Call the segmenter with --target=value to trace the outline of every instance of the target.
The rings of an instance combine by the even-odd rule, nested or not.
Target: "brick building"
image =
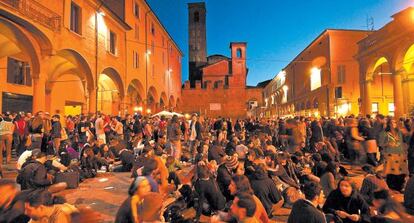
[[[234,42],[230,43],[231,57],[220,55],[216,55],[206,56],[206,25],[205,27],[206,15],[205,3],[189,3],[188,7],[189,11],[189,81],[186,81],[182,90],[182,104],[181,111],[190,113],[195,112],[212,117],[219,117],[217,116],[239,118],[246,117],[252,105],[262,102],[262,88],[258,87],[250,87],[246,85],[248,70],[246,62],[247,54],[246,56],[247,43],[243,42]]]
[[[181,61],[182,53],[160,21],[145,0],[70,0],[66,1],[46,0],[9,0],[0,2],[0,68],[0,111],[48,111],[52,113],[73,114],[101,111],[108,114],[121,114],[141,110],[155,112],[166,107],[175,108],[179,106],[181,93]]]

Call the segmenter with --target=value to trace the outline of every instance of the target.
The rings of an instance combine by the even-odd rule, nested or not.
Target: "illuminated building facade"
[[[155,112],[164,108],[179,108],[181,92],[181,63],[182,53],[152,10],[144,0],[106,0],[102,1],[92,0],[68,0],[64,1],[46,0],[0,0],[0,92],[0,108],[1,112],[12,111],[24,111],[28,112],[45,111],[67,115],[100,111],[109,114],[121,114],[141,111]]]
[[[321,34],[283,69],[275,77],[265,88],[263,92],[265,110],[263,116],[271,118],[285,116],[342,116],[352,114],[358,114],[359,101],[359,69],[358,62],[354,57],[358,51],[358,47],[357,42],[366,37],[371,32],[356,30],[342,30],[328,29]]]
[[[410,7],[392,16],[393,20],[380,29],[358,43],[359,50],[357,56],[360,67],[360,78],[361,114],[374,114],[378,113],[386,115],[394,115],[397,117],[409,116],[414,107],[414,12],[414,8]]]

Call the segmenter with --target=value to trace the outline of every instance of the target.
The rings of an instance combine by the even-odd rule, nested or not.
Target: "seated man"
[[[321,186],[314,182],[308,182],[303,186],[303,191],[305,195],[305,199],[301,199],[295,202],[293,206],[290,214],[288,219],[288,223],[325,223],[326,221],[324,214],[318,208],[319,205],[323,203],[323,194]]]
[[[54,184],[53,183],[54,176],[48,174],[45,164],[47,160],[46,154],[42,152],[37,152],[39,153],[32,154],[33,159],[28,160],[23,166],[16,180],[21,186],[21,190],[32,189],[36,189],[43,188],[47,187],[50,192],[55,193],[66,189],[67,185],[65,182]]]

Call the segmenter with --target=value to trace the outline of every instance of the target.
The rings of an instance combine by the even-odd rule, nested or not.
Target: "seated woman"
[[[343,223],[366,222],[369,218],[369,207],[361,195],[352,187],[351,182],[347,179],[343,179],[339,181],[337,189],[332,191],[327,198],[325,203],[323,207],[323,211],[327,214],[333,215],[334,219],[340,219]]]
[[[97,160],[94,154],[93,149],[87,146],[83,148],[83,155],[81,159],[81,171],[82,169],[81,175],[82,173],[81,178],[92,178],[96,176],[98,168]]]
[[[328,196],[331,192],[337,188],[336,180],[337,178],[338,165],[336,163],[332,162],[329,162],[327,166],[324,173],[322,175],[320,179],[320,183],[321,185],[325,196]]]

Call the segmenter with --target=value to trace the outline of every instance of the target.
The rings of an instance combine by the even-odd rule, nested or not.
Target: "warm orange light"
[[[147,109],[146,111],[148,115],[149,114],[151,113],[151,109]]]

